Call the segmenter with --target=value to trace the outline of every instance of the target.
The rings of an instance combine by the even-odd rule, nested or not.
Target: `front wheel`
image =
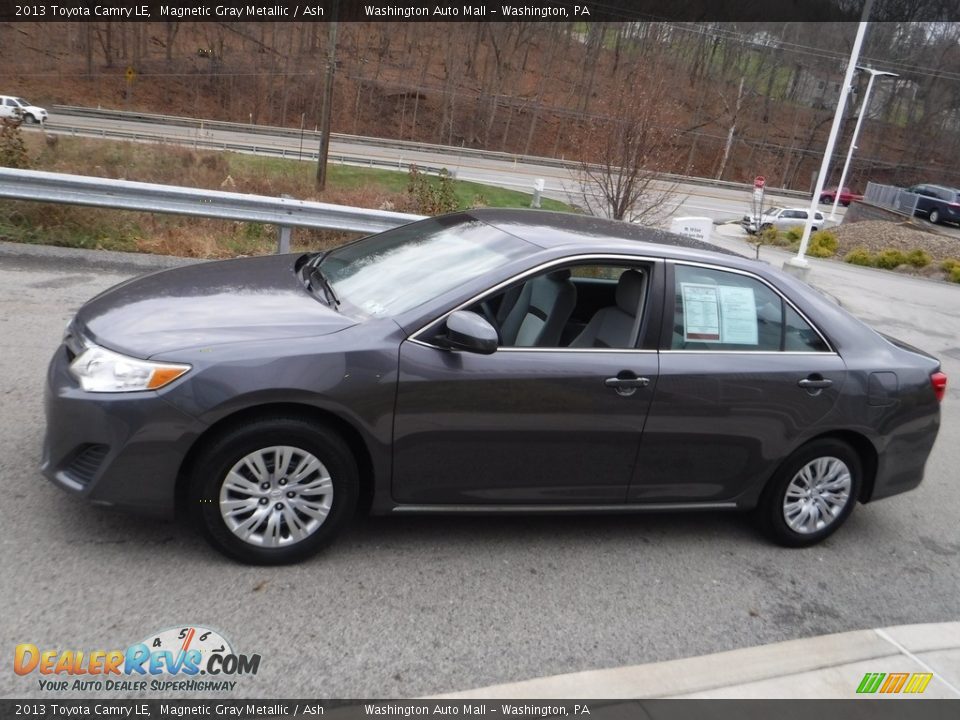
[[[940,219],[940,212],[936,209],[932,209],[929,214],[929,221],[934,224],[939,223]]]
[[[277,417],[261,419],[238,427],[214,439],[201,454],[192,471],[191,500],[195,516],[207,540],[219,551],[232,558],[248,564],[277,565],[299,561],[313,554],[332,540],[354,513],[358,495],[358,470],[353,454],[340,436],[328,427],[301,419]]]
[[[789,547],[804,547],[818,543],[836,531],[851,513],[857,500],[862,480],[862,465],[856,452],[847,444],[839,440],[827,438],[813,441],[800,448],[783,463],[768,484],[756,511],[757,519],[763,531],[778,544]]]
[[[824,204],[831,203],[833,202],[833,198],[828,195],[821,195],[819,201],[820,204]]]
[[[24,114],[24,119],[27,124],[35,124],[38,122],[36,117],[29,113]]]

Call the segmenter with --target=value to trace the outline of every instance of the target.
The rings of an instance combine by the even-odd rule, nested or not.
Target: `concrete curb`
[[[0,263],[10,259],[25,262],[62,262],[72,266],[76,265],[100,269],[111,269],[135,272],[145,272],[210,261],[201,259],[139,253],[131,253],[103,250],[90,250],[84,249],[0,241]]]
[[[960,699],[960,621],[863,630],[790,641],[691,658],[617,668],[579,672],[486,687],[436,696],[445,699],[533,699],[608,698],[612,699],[693,698],[855,698],[857,687],[866,672],[931,672],[934,676],[921,697]]]

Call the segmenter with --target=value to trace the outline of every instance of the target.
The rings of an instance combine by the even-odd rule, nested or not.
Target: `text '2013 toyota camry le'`
[[[322,253],[227,260],[157,272],[117,285],[82,306],[49,367],[43,471],[56,485],[93,502],[163,516],[190,515],[217,549],[244,562],[270,564],[301,560],[331,540],[359,509],[380,513],[608,512],[701,509],[750,509],[770,538],[786,546],[810,546],[836,531],[856,505],[910,490],[919,484],[938,430],[946,379],[936,358],[876,332],[799,281],[763,264],[660,231],[583,216],[530,211],[479,210],[420,221]]]

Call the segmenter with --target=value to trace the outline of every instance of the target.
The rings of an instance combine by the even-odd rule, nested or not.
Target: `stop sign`
[[[765,176],[756,176],[754,182],[754,188],[764,188],[765,184]]]

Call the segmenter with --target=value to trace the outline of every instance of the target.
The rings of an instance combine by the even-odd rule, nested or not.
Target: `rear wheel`
[[[935,208],[930,211],[929,216],[929,221],[934,224],[939,223],[940,219],[940,212]]]
[[[332,540],[353,514],[358,498],[358,471],[354,457],[344,440],[328,427],[300,419],[277,417],[263,419],[237,427],[213,440],[194,464],[191,487],[191,505],[204,535],[215,548],[231,558],[250,564],[273,565],[295,562],[310,556]]]
[[[800,448],[783,463],[767,486],[756,511],[757,519],[763,531],[777,543],[789,547],[803,547],[813,545],[829,536],[839,528],[851,513],[857,500],[862,480],[862,465],[856,452],[848,445],[840,440],[827,438],[813,441]]]

